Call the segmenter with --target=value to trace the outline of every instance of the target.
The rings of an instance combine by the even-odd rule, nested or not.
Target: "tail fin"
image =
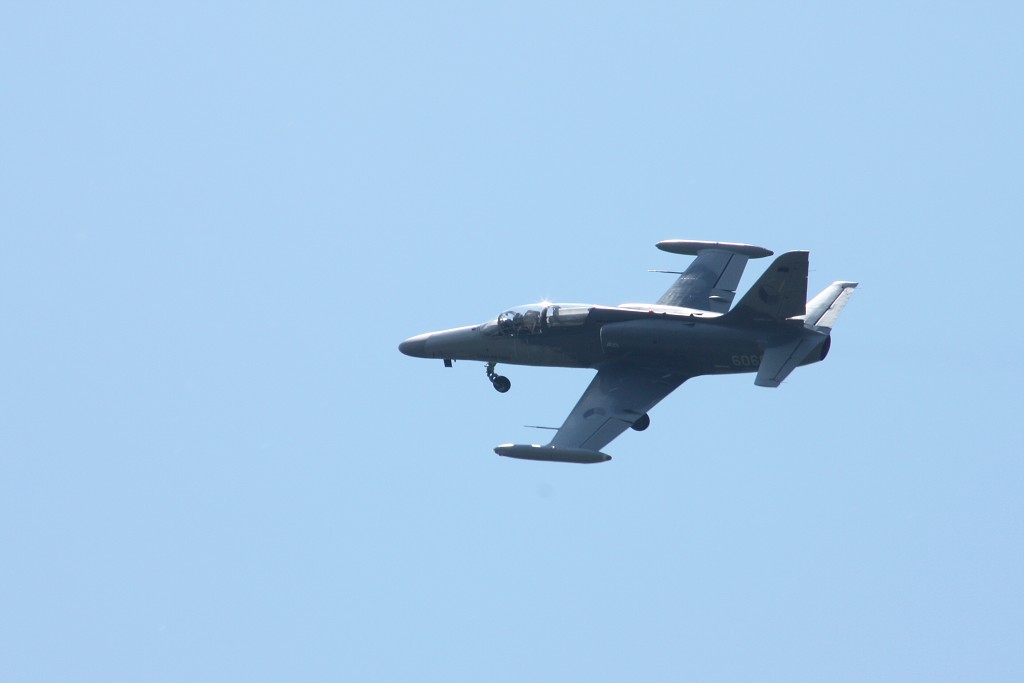
[[[854,282],[837,281],[827,287],[806,304],[806,314],[804,318],[805,326],[822,331],[829,332],[834,326],[835,322],[851,296],[858,283]]]
[[[823,360],[827,354],[831,345],[830,333],[839,314],[849,299],[858,283],[837,281],[825,289],[806,304],[806,315],[796,317],[803,320],[805,328],[801,336],[790,342],[765,349],[760,362],[755,385],[767,387],[776,387],[798,366]]]
[[[741,317],[756,321],[780,321],[804,314],[807,293],[808,251],[792,251],[780,255],[727,315],[735,317]]]

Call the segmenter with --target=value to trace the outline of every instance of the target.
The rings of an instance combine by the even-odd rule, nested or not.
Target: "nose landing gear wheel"
[[[506,393],[511,387],[511,381],[506,377],[498,375],[494,371],[496,364],[492,362],[487,364],[486,371],[488,379],[492,382],[494,389],[500,393]]]

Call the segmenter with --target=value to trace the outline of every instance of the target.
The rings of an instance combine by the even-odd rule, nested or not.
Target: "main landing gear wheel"
[[[487,364],[486,371],[488,379],[490,380],[495,390],[501,393],[506,393],[511,387],[511,381],[506,377],[496,374],[494,371],[496,364],[492,362]]]
[[[650,420],[649,415],[645,413],[645,414],[635,421],[631,426],[632,429],[638,431],[643,431],[648,428],[650,424]]]

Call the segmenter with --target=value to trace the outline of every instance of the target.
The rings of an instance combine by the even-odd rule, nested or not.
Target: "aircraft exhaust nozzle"
[[[819,361],[823,361],[827,356],[829,352],[832,342],[831,335],[829,335],[823,343],[821,347],[821,351]]]
[[[523,444],[503,444],[494,448],[495,453],[501,456],[519,459],[541,461],[574,463],[579,464],[594,464],[609,461],[611,457],[601,452],[582,449],[561,448],[552,446],[546,446]]]

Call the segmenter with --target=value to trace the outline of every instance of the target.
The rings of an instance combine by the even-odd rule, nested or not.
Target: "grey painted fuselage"
[[[688,379],[700,375],[756,373],[755,385],[777,388],[796,367],[823,360],[830,349],[832,327],[857,283],[837,280],[807,303],[808,254],[804,251],[786,252],[774,261],[735,306],[731,306],[746,262],[773,253],[763,248],[747,244],[674,240],[657,243],[662,250],[697,257],[656,304],[626,304],[614,307],[592,305],[543,303],[514,308],[483,324],[418,335],[399,344],[405,355],[444,360],[446,367],[456,360],[487,362],[487,377],[499,393],[508,391],[512,382],[495,372],[496,364],[589,368],[598,372],[549,444],[503,444],[494,449],[498,455],[521,459],[582,463],[604,462],[611,458],[600,450],[628,428],[643,432],[651,424],[648,411]]]
[[[537,325],[502,328],[497,321],[420,335],[401,343],[400,350],[407,355],[424,358],[463,360],[550,367],[597,368],[608,362],[625,363],[690,376],[757,372],[764,349],[805,337],[827,344],[828,335],[806,328],[801,321],[750,323],[731,322],[728,317],[702,311],[655,305],[646,310],[632,307],[570,306],[574,310],[586,309],[586,314],[574,324],[557,324],[558,312],[568,307],[552,304],[523,307],[537,314]],[[804,364],[824,359],[822,353],[805,360]]]

